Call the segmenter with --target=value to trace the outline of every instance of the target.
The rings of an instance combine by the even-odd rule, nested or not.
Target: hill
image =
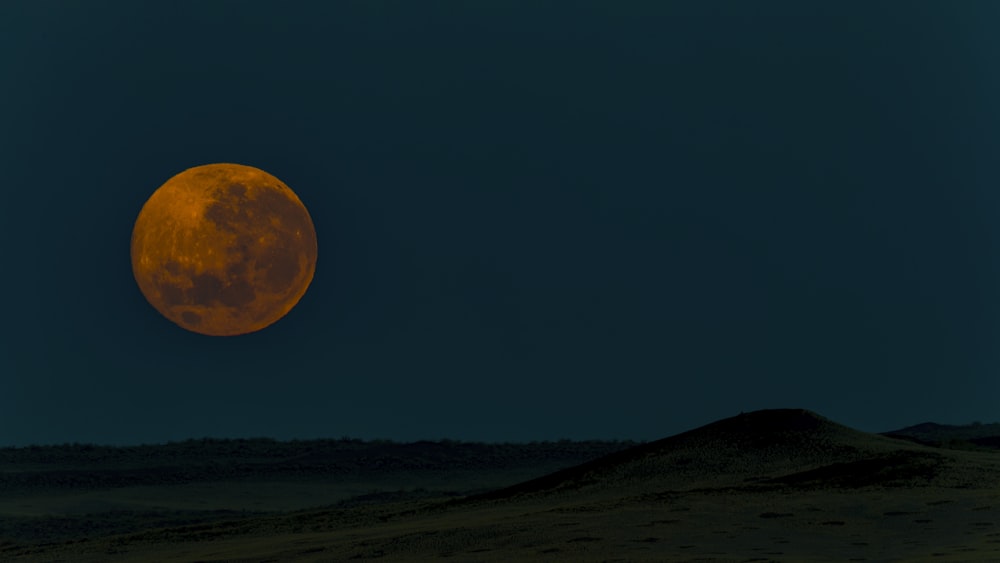
[[[978,422],[964,425],[947,425],[930,422],[927,422],[880,434],[884,436],[908,440],[917,443],[951,449],[984,450],[1000,451],[1000,423],[983,424]]]
[[[229,440],[203,439],[153,445],[115,447],[86,444],[70,444],[0,449],[0,540],[16,544],[46,542],[125,533],[168,526],[203,525],[210,522],[285,512],[323,505],[345,507],[434,498],[452,498],[508,485],[632,446],[634,442],[570,441],[490,444],[447,440],[403,443],[349,439],[281,442],[266,438]]]
[[[855,430],[803,409],[777,409],[740,414],[677,435],[599,455],[590,460],[486,492],[471,492],[459,498],[431,493],[420,497],[386,494],[369,503],[337,504],[303,510],[236,516],[195,525],[152,524],[143,530],[103,537],[68,538],[49,544],[0,543],[0,558],[15,561],[124,561],[177,560],[340,561],[344,560],[419,561],[443,559],[477,562],[536,560],[557,561],[727,561],[1000,560],[1000,456],[996,452],[946,449]]]
[[[935,449],[852,429],[804,409],[775,409],[745,413],[673,436],[640,445],[523,483],[476,496],[485,499],[495,499],[531,493],[614,488],[622,491],[630,488],[674,490],[815,482],[816,486],[912,485],[914,480],[955,480],[955,476],[947,476],[948,457]]]

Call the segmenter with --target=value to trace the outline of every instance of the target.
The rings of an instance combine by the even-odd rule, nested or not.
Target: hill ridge
[[[925,464],[940,457],[931,448],[857,430],[833,421],[807,409],[788,408],[757,410],[718,420],[687,431],[620,451],[516,485],[476,496],[477,499],[498,499],[526,494],[567,492],[582,489],[647,487],[651,484],[670,490],[741,486],[757,483],[803,482],[832,477],[830,471],[853,473],[871,470],[896,460]],[[931,478],[933,474],[923,470],[892,473],[890,477],[914,474]],[[856,484],[858,479],[850,478],[840,482]],[[829,472],[821,471],[825,467],[833,467]]]

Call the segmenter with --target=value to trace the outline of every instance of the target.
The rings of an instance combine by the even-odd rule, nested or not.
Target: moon
[[[148,302],[165,317],[183,328],[203,335],[230,336],[258,331],[281,319],[298,303],[313,279],[317,258],[317,241],[314,226],[306,208],[294,192],[277,178],[260,169],[239,164],[219,163],[190,168],[172,177],[150,196],[137,217],[131,238],[131,259],[135,280]]]

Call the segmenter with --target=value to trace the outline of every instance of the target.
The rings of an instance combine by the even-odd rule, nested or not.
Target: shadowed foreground
[[[1000,452],[950,449],[852,430],[805,410],[767,410],[732,417],[672,437],[613,451],[597,458],[507,486],[459,495],[437,495],[425,488],[422,499],[403,494],[320,508],[278,513],[235,515],[187,526],[160,527],[105,537],[77,537],[32,544],[12,538],[0,551],[0,558],[29,561],[341,561],[350,560],[407,561],[437,559],[460,561],[562,560],[569,561],[870,561],[928,559],[939,561],[1000,560]]]

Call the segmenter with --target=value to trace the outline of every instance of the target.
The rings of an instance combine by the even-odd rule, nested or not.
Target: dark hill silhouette
[[[493,444],[451,441],[401,443],[347,439],[281,442],[266,438],[233,440],[205,439],[156,445],[115,447],[86,444],[71,444],[0,449],[0,493],[51,490],[74,490],[84,488],[116,488],[132,486],[153,486],[261,479],[286,479],[341,478],[360,475],[371,478],[405,472],[428,471],[492,471],[528,467],[564,467],[628,447],[634,442],[541,442],[529,444]]]
[[[926,422],[895,430],[881,433],[881,435],[910,441],[916,443],[952,449],[988,450],[1000,450],[1000,423],[983,424],[978,422],[964,425],[950,425]]]
[[[937,448],[852,429],[804,409],[777,409],[742,414],[653,442],[604,452],[580,464],[480,495],[486,487],[463,488],[471,494],[458,499],[452,494],[469,482],[455,466],[491,467],[525,452],[515,445],[463,445],[449,442],[409,444],[399,449],[389,444],[241,444],[208,444],[236,455],[246,445],[252,460],[263,456],[283,464],[359,467],[369,478],[398,456],[399,475],[411,480],[417,468],[448,466],[415,495],[390,478],[382,488],[332,504],[315,504],[306,509],[237,515],[232,509],[211,518],[199,511],[107,511],[94,515],[0,518],[0,559],[34,561],[107,561],[110,553],[131,561],[200,560],[341,561],[357,560],[414,561],[456,556],[462,560],[519,561],[602,561],[614,558],[641,561],[738,560],[750,553],[782,555],[790,561],[809,561],[818,553],[832,560],[922,560],[977,552],[980,560],[997,560],[995,521],[1000,521],[1000,456],[995,452]],[[327,473],[310,482],[310,496],[339,485],[348,473]],[[6,452],[11,456],[78,456],[63,449]],[[531,448],[548,460],[571,443]],[[51,503],[60,491],[44,490],[32,497]],[[159,493],[182,493],[186,488],[163,485]],[[225,494],[237,481],[226,481],[214,489]],[[23,496],[12,509],[20,511],[32,496]],[[194,489],[199,504],[210,487]],[[80,492],[113,495],[104,488]],[[770,538],[776,544],[769,549],[761,538]],[[495,481],[494,488],[517,481]]]
[[[923,434],[936,432],[945,429],[952,428],[952,426],[931,422],[925,422],[903,428],[895,431],[884,433],[882,434],[908,434],[912,433],[917,434]]]
[[[474,500],[499,499],[528,494],[610,489],[643,491],[679,491],[709,488],[798,486],[845,487],[911,485],[915,480],[925,482],[940,480],[949,461],[945,453],[936,449],[849,428],[805,409],[774,409],[751,412],[720,420],[686,432],[610,454],[592,461],[503,489],[476,496]]]

